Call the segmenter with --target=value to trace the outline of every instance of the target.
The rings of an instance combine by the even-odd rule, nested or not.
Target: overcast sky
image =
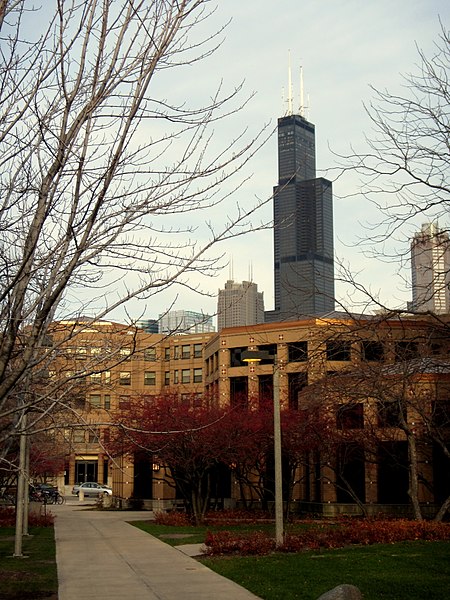
[[[165,82],[167,96],[175,93],[193,97],[204,87],[214,88],[221,78],[230,88],[244,80],[246,93],[255,92],[255,97],[229,125],[238,131],[247,125],[256,132],[268,121],[274,129],[277,119],[288,110],[281,97],[288,80],[288,56],[290,52],[295,96],[299,97],[299,66],[303,66],[305,94],[309,96],[309,120],[315,124],[318,176],[337,164],[333,152],[345,154],[351,145],[364,152],[364,132],[370,133],[370,124],[363,107],[373,96],[369,86],[396,91],[401,84],[401,74],[413,70],[418,58],[416,44],[426,52],[431,50],[440,30],[439,17],[448,27],[450,14],[450,1],[442,0],[221,0],[209,27],[231,20],[225,32],[223,46],[197,70],[193,78],[186,69],[178,77],[172,76]],[[357,181],[351,177],[334,183],[334,230],[336,259],[347,264],[374,293],[380,293],[381,299],[396,307],[404,305],[411,296],[404,279],[409,277],[409,264],[398,274],[396,267],[363,256],[360,241],[368,235],[363,223],[377,220],[374,210],[363,198],[344,198],[357,190]],[[264,294],[266,309],[273,309],[273,238],[271,230],[238,238],[222,248],[233,267],[226,267],[218,278],[203,282],[203,287],[214,295],[231,275],[237,282],[251,277]],[[234,200],[243,205],[257,198],[269,198],[277,181],[277,155],[276,136],[272,137],[249,166],[254,177],[240,189]],[[217,299],[199,297],[181,290],[173,308],[215,313]],[[131,304],[127,313],[153,319],[171,305],[172,297],[162,295],[147,305]],[[339,283],[335,288],[338,296],[344,299],[348,290]],[[270,204],[260,218],[271,218]]]
[[[299,66],[303,65],[305,94],[309,96],[309,118],[316,126],[317,166],[320,174],[336,165],[333,152],[345,153],[351,144],[364,151],[364,132],[370,133],[370,124],[363,107],[373,96],[369,86],[394,91],[402,84],[401,75],[414,69],[417,59],[416,44],[426,52],[431,49],[440,29],[439,18],[448,25],[450,13],[450,3],[443,0],[292,0],[227,0],[220,3],[214,19],[218,23],[231,19],[222,48],[202,68],[202,77],[213,82],[220,76],[229,86],[245,79],[245,89],[256,94],[253,100],[240,114],[241,125],[248,124],[256,130],[269,120],[276,126],[276,119],[287,110],[282,95],[288,80],[288,56],[290,52],[295,96],[299,97]],[[344,198],[357,190],[357,181],[349,178],[334,183],[334,229],[336,258],[351,267],[363,284],[368,286],[385,301],[396,307],[401,306],[411,297],[404,280],[409,277],[409,264],[405,265],[399,274],[396,266],[363,256],[360,239],[369,235],[363,224],[377,220],[374,208],[361,198]],[[221,276],[204,284],[213,294],[231,276],[237,281],[248,279],[250,274],[264,295],[266,309],[273,309],[273,267],[272,230],[239,238],[225,248],[232,266],[225,268]],[[236,199],[243,203],[254,197],[264,198],[270,195],[277,179],[277,154],[276,139],[274,135],[251,164],[253,178],[239,192]],[[186,292],[180,295],[174,308],[215,312],[216,300],[196,297]],[[167,306],[168,299],[160,298],[160,304],[147,307],[146,316],[152,317]],[[343,285],[336,284],[337,296],[345,298],[347,291]],[[270,216],[269,206],[264,216]]]

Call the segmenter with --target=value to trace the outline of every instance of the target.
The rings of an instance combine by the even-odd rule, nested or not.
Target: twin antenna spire
[[[293,104],[293,89],[292,80],[291,59],[290,50],[288,56],[288,89],[287,100],[288,108],[287,115],[294,115]],[[305,109],[310,107],[305,105],[304,100],[303,72],[303,67],[300,65],[300,103],[298,111],[298,114],[304,118],[306,118]]]

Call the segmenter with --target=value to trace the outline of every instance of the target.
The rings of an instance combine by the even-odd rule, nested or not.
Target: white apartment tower
[[[233,327],[257,324],[264,322],[264,307],[263,292],[258,292],[257,284],[247,281],[240,283],[229,280],[225,283],[225,288],[218,291],[218,331],[225,327]]]
[[[421,231],[416,233],[411,242],[412,292],[412,306],[413,310],[428,311],[438,314],[450,313],[450,242],[448,233],[439,229],[436,223],[427,223],[422,225]]]

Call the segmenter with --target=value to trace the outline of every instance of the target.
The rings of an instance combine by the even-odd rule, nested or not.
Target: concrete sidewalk
[[[106,511],[88,510],[90,502],[83,504],[76,501],[70,501],[64,505],[50,507],[55,516],[55,529],[59,590],[58,600],[78,600],[84,597],[113,600],[254,600],[258,598],[233,582],[213,572],[183,552],[130,525],[127,521],[150,519],[152,514],[144,511]]]

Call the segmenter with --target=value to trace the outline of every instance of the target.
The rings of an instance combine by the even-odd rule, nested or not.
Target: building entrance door
[[[93,460],[91,461],[80,460],[75,462],[75,480],[76,484],[87,482],[97,482],[98,470],[98,462]]]

